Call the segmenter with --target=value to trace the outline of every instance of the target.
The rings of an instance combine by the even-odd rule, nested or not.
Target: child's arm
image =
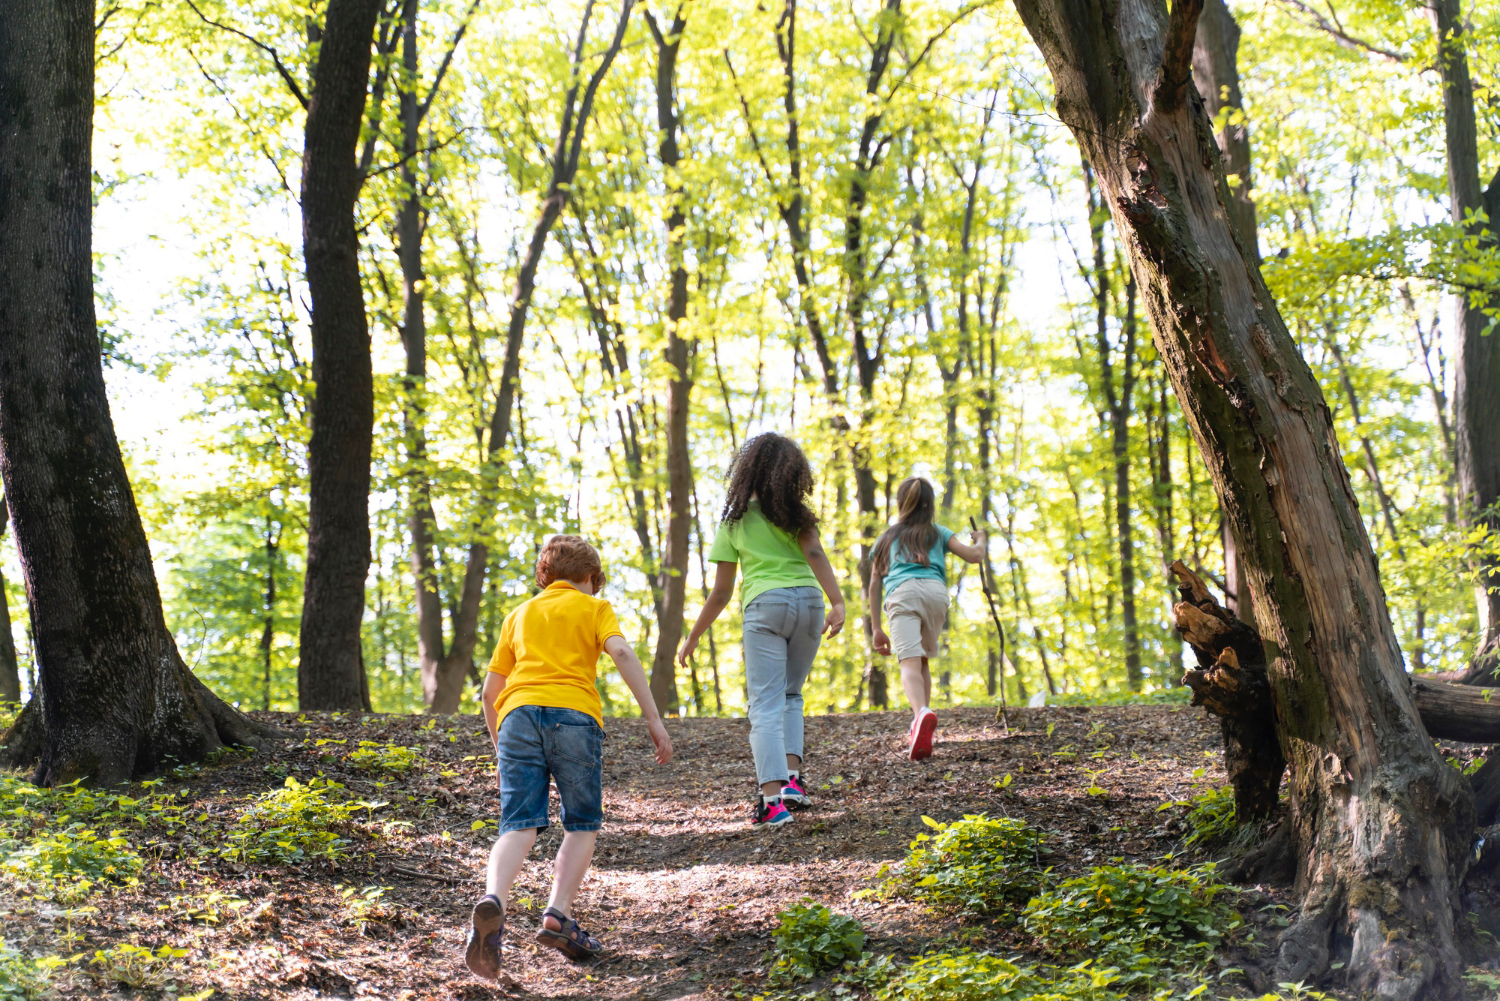
[[[679,651],[676,662],[685,667],[703,634],[722,612],[732,598],[738,567],[737,562],[716,562],[717,571],[714,584],[694,625]]]
[[[845,602],[830,562],[822,546],[816,528],[801,533],[798,540],[804,556],[828,599],[829,605],[823,631],[825,635],[834,636],[840,632],[845,620]]]
[[[674,754],[671,740],[655,705],[643,667],[634,651],[621,635],[615,634],[606,640],[604,649],[612,658],[622,678],[630,689],[647,722],[650,735],[656,750],[656,762],[660,765],[666,764]]]
[[[493,749],[497,742],[497,713],[495,705],[507,682],[506,676],[492,671],[487,671],[481,696],[482,709],[490,740],[490,744]]]
[[[869,606],[872,625],[872,644],[876,654],[889,655],[891,649],[889,637],[882,628],[882,604],[884,575],[872,573],[869,594]]]
[[[980,530],[971,531],[972,544],[966,544],[960,541],[956,534],[950,537],[947,544],[947,549],[954,554],[968,563],[973,564],[981,562],[985,557],[988,542],[987,533]]]

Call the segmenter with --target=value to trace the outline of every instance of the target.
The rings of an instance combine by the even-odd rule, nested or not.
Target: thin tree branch
[[[1333,37],[1346,47],[1361,50],[1396,63],[1404,63],[1409,61],[1409,56],[1379,46],[1349,34],[1336,21],[1331,21],[1320,12],[1301,0],[1279,0],[1282,4],[1306,15],[1312,19],[1314,26]],[[1334,12],[1330,4],[1329,11]]]
[[[466,13],[462,23],[455,33],[448,49],[443,58],[435,75],[432,86],[427,97],[420,105],[417,112],[417,122],[424,121],[440,88],[445,76],[479,5],[480,0],[473,0]]]
[[[242,38],[270,56],[277,71],[303,109],[307,110],[309,103],[308,99],[292,74],[283,63],[277,50],[243,31],[228,25],[212,20],[201,11],[192,0],[185,0],[188,6],[204,23]]]
[[[1175,0],[1170,12],[1164,49],[1153,102],[1155,107],[1162,112],[1171,112],[1180,107],[1192,77],[1192,57],[1198,20],[1204,6],[1204,0]]]

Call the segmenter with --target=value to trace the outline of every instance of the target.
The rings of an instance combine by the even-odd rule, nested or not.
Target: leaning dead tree
[[[225,743],[255,744],[273,732],[220,701],[187,668],[164,621],[153,564],[110,417],[94,310],[91,245],[92,174],[90,158],[94,84],[94,7],[91,0],[0,0],[0,392],[0,466],[28,599],[39,670],[39,691],[0,742],[0,765],[19,766],[38,762],[35,780],[46,785],[82,778],[108,784],[157,770],[168,762],[196,761]]]
[[[1458,936],[1466,920],[1457,893],[1468,863],[1473,829],[1473,798],[1461,775],[1441,760],[1418,716],[1374,559],[1319,385],[1297,349],[1262,278],[1253,250],[1236,238],[1226,207],[1231,198],[1211,122],[1191,84],[1191,57],[1201,0],[1180,0],[1169,14],[1164,0],[1015,0],[1055,79],[1057,112],[1083,148],[1107,199],[1152,323],[1155,343],[1242,551],[1266,655],[1266,672],[1280,746],[1290,765],[1289,829],[1301,911],[1279,940],[1277,980],[1322,980],[1337,960],[1350,988],[1397,1001],[1454,998],[1462,992]]]
[[[1178,560],[1170,568],[1177,578],[1180,601],[1173,607],[1175,628],[1194,652],[1199,666],[1186,672],[1181,682],[1193,691],[1192,701],[1220,719],[1224,736],[1226,769],[1235,793],[1237,819],[1243,823],[1266,819],[1274,813],[1286,762],[1279,745],[1264,646],[1258,632],[1218,601],[1199,577]],[[1500,743],[1500,699],[1486,698],[1486,692],[1467,685],[1446,683],[1428,678],[1408,678],[1420,721],[1431,738],[1471,743]],[[1485,800],[1486,780],[1493,769],[1476,774],[1473,785],[1477,798]],[[1486,826],[1496,820],[1494,808],[1479,810],[1478,823]]]

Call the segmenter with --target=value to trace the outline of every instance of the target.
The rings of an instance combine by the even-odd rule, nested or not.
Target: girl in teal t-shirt
[[[744,571],[741,588],[744,663],[746,673],[751,746],[761,792],[750,822],[758,829],[785,824],[793,819],[787,809],[810,805],[801,776],[804,731],[802,688],[823,635],[837,635],[845,619],[844,600],[816,530],[817,518],[805,502],[814,487],[810,465],[799,447],[788,438],[767,432],[748,440],[733,460],[722,522],[708,558],[717,564],[716,582],[678,655],[678,663],[685,667],[700,639],[732,598],[737,573]],[[825,616],[823,595],[830,603]]]
[[[931,688],[930,658],[938,653],[937,641],[946,618],[949,600],[944,556],[950,551],[970,564],[980,562],[986,550],[983,532],[973,532],[971,545],[961,542],[952,531],[935,523],[935,495],[932,485],[925,479],[914,477],[904,480],[897,489],[898,520],[877,541],[872,554],[872,575],[869,596],[873,644],[877,653],[887,655],[894,651],[899,663],[903,688],[914,713],[909,733],[909,758],[917,761],[930,756],[938,717],[930,708]],[[890,636],[881,628],[882,590],[884,594],[883,609],[890,622]]]

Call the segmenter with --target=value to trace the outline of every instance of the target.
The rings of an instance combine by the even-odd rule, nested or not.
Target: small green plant
[[[211,891],[205,894],[174,896],[169,904],[159,905],[157,909],[167,911],[187,921],[213,925],[218,925],[230,920],[243,908],[248,905],[248,901],[220,891]]]
[[[1134,865],[1106,865],[1039,894],[1028,903],[1022,917],[1023,927],[1053,954],[1091,957],[1097,960],[1136,969],[1152,956],[1174,966],[1187,965],[1206,959],[1226,932],[1239,925],[1239,917],[1223,899],[1227,889],[1213,878],[1212,865],[1182,870]]]
[[[1109,988],[1119,979],[1116,970],[1096,968],[1087,963],[1064,970],[1051,970],[1039,967],[1024,967],[989,953],[962,950],[920,956],[894,976],[886,987],[875,994],[878,1001],[1123,1001],[1124,996]]]
[[[1185,820],[1191,832],[1184,840],[1185,847],[1200,843],[1206,846],[1221,845],[1231,840],[1240,828],[1236,818],[1234,791],[1231,785],[1209,788],[1193,797],[1187,803],[1190,808]]]
[[[154,951],[147,947],[128,943],[122,943],[96,952],[90,960],[96,979],[103,985],[121,985],[139,990],[147,989],[176,991],[180,980],[188,972],[181,960],[188,955],[189,950],[164,944]]]
[[[993,818],[981,814],[968,816],[946,825],[926,817],[922,820],[936,833],[920,835],[913,841],[904,864],[888,886],[892,891],[925,900],[941,909],[985,915],[997,912],[1022,902],[1037,891],[1043,872],[1038,859],[1046,836],[1019,819]]]
[[[780,923],[773,933],[776,957],[771,972],[772,980],[781,983],[807,979],[856,959],[864,952],[866,935],[862,924],[854,918],[836,913],[826,906],[805,901],[780,912],[778,916]]]
[[[10,946],[0,937],[0,1001],[34,1001],[43,997],[49,992],[52,972],[58,962],[40,961]]]
[[[344,908],[340,918],[341,923],[356,928],[360,935],[366,935],[371,925],[383,925],[393,923],[397,918],[397,912],[381,898],[389,887],[369,886],[360,891],[352,887],[340,886],[336,888]]]
[[[99,838],[95,831],[80,824],[73,824],[60,831],[44,832],[8,855],[0,868],[18,882],[67,904],[87,897],[97,883],[106,882],[124,884],[135,878],[144,864],[119,831],[106,838]]]
[[[345,760],[351,767],[363,771],[394,775],[407,772],[426,763],[416,748],[361,740],[358,747],[345,756]]]
[[[229,835],[228,842],[221,850],[222,856],[245,862],[278,862],[296,864],[319,858],[333,860],[345,857],[350,841],[337,833],[360,807],[354,803],[330,801],[329,794],[343,786],[317,778],[304,785],[294,777],[288,777],[283,788],[262,796],[256,804],[242,814]]]

